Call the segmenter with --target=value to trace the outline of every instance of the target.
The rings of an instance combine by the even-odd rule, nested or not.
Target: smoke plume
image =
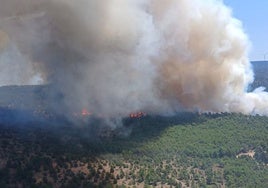
[[[63,111],[78,111],[85,108],[92,112],[106,116],[125,116],[132,112],[143,111],[148,113],[169,114],[182,110],[189,110],[205,112],[239,112],[247,114],[255,114],[268,115],[268,94],[259,88],[253,92],[247,92],[247,87],[253,80],[253,74],[248,57],[249,41],[243,30],[241,22],[233,17],[230,9],[224,5],[222,1],[212,0],[205,1],[197,0],[108,0],[0,0],[0,85],[23,84],[51,84],[53,89],[62,94]]]

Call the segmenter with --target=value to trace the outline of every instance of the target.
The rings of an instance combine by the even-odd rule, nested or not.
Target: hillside
[[[170,117],[148,115],[136,118],[126,118],[122,120],[122,126],[108,127],[104,119],[97,117],[77,117],[75,124],[56,115],[52,117],[55,101],[60,101],[62,95],[50,93],[49,86],[7,86],[0,88],[0,187],[65,187],[183,187],[206,187],[211,188],[222,187],[252,187],[265,188],[268,184],[268,117],[226,113],[216,114],[203,114],[182,112]],[[253,62],[253,67],[255,71],[255,80],[251,87],[268,86],[268,80],[266,75],[268,67],[265,62]]]
[[[30,125],[23,127],[18,127],[2,125],[0,131],[0,148],[1,154],[0,187],[17,187],[21,185],[25,187],[146,187],[226,187],[266,187],[268,182],[268,157],[267,153],[268,143],[268,118],[257,116],[253,117],[236,114],[203,115],[184,113],[173,117],[152,117],[148,116],[141,119],[126,119],[124,126],[113,130],[93,128],[98,124],[92,124],[82,127],[78,127],[58,125],[50,126]],[[104,131],[109,131],[113,133],[108,136]],[[251,151],[252,157],[246,154]]]

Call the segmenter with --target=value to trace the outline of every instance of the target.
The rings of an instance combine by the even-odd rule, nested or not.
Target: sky
[[[241,21],[242,21],[243,26],[245,31],[248,35],[252,45],[249,57],[251,61],[268,59],[268,1],[266,0],[246,0],[248,1],[242,0],[223,0],[224,4],[231,8],[233,12],[233,16]]]

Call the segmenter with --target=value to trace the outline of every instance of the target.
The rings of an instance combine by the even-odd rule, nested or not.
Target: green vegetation
[[[231,187],[267,187],[268,181],[268,156],[267,152],[268,144],[268,118],[259,116],[247,116],[239,114],[206,114],[202,115],[191,113],[181,113],[173,117],[152,117],[148,116],[140,119],[125,119],[123,127],[111,130],[106,127],[98,128],[98,123],[92,123],[84,127],[31,125],[24,127],[18,127],[2,125],[0,129],[0,156],[1,160],[0,169],[0,187],[8,187],[22,185],[26,187],[135,187],[162,187],[218,187],[222,186]],[[128,136],[122,134],[128,132]]]
[[[101,119],[77,119],[77,125],[72,125],[61,119],[54,119],[47,111],[47,106],[53,105],[56,101],[60,101],[61,95],[56,93],[49,101],[46,97],[50,86],[31,86],[17,87],[0,87],[0,134],[0,187],[39,187],[43,188],[54,187],[144,187],[201,187],[205,188],[228,187],[253,187],[264,188],[268,187],[268,117],[256,116],[247,116],[240,114],[212,114],[180,113],[172,117],[148,116],[136,119],[123,119],[123,126],[112,129],[104,125]],[[253,66],[257,77],[248,90],[261,86],[268,86],[266,62],[254,62]],[[28,117],[32,111],[36,114],[51,118],[51,122],[41,121],[37,124],[26,121],[22,123],[22,117]],[[9,124],[11,119],[16,125]]]

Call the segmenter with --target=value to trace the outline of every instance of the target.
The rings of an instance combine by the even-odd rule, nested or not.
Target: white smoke
[[[124,116],[136,111],[145,111],[149,113],[171,113],[182,109],[217,112],[241,112],[247,114],[256,114],[268,115],[268,94],[260,89],[247,94],[247,87],[253,80],[253,73],[248,58],[248,52],[250,44],[244,32],[240,21],[232,17],[232,12],[221,1],[213,0],[204,1],[198,0],[161,0],[157,1],[147,0],[34,0],[0,0],[0,63],[1,69],[0,84],[19,84],[46,83],[52,83],[64,96],[64,102],[67,109],[76,111],[85,108],[96,113],[106,116]]]

